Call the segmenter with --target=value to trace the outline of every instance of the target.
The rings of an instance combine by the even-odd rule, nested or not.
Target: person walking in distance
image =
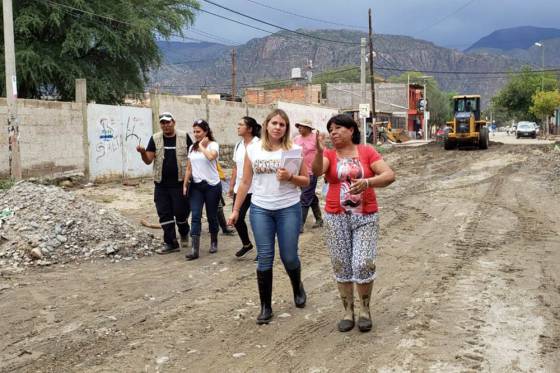
[[[309,186],[302,188],[301,193],[302,219],[302,223],[300,229],[300,233],[304,233],[304,226],[307,219],[309,208],[311,208],[315,219],[315,223],[312,228],[318,228],[323,226],[323,221],[319,204],[319,200],[316,194],[316,189],[318,178],[312,174],[311,166],[316,152],[316,146],[315,148],[317,134],[313,132],[314,128],[313,124],[309,119],[305,119],[295,123],[296,128],[298,129],[299,133],[294,139],[294,143],[302,147],[303,160],[309,172],[310,182]]]
[[[228,227],[224,212],[224,208],[226,204],[222,193],[219,200],[217,216],[219,225],[224,235],[235,235],[234,231]],[[220,180],[222,184],[222,192],[224,192],[224,185],[226,181],[225,174],[219,162],[217,164],[217,168]]]
[[[153,163],[154,193],[154,201],[164,235],[164,246],[155,252],[163,254],[179,251],[179,244],[176,238],[176,224],[181,237],[181,244],[187,245],[188,239],[189,227],[188,223],[189,207],[188,199],[182,194],[182,187],[185,176],[188,149],[192,142],[190,136],[184,131],[175,130],[176,123],[172,113],[164,112],[159,117],[161,131],[156,133],[150,138],[147,149],[139,145],[135,148],[140,154],[143,161],[148,165]]]
[[[358,125],[349,115],[337,115],[328,120],[327,127],[334,149],[325,149],[321,136],[317,136],[316,147],[317,151],[311,168],[316,177],[324,174],[329,184],[326,200],[325,213],[325,240],[330,253],[334,273],[344,308],[345,314],[338,324],[339,331],[344,332],[351,330],[355,326],[354,305],[354,285],[355,283],[360,305],[357,324],[360,331],[367,333],[372,327],[370,304],[373,282],[376,276],[376,258],[379,223],[378,207],[374,188],[385,187],[395,181],[395,174],[373,147],[368,145],[360,145],[360,133]]]
[[[203,206],[206,206],[206,214],[209,225],[211,238],[211,243],[209,252],[212,254],[218,252],[218,234],[219,230],[218,217],[218,205],[221,194],[221,184],[218,172],[217,165],[219,154],[219,145],[215,140],[209,125],[205,120],[199,119],[193,123],[193,134],[196,142],[189,148],[186,176],[183,185],[183,191],[184,195],[189,195],[192,213],[191,224],[192,251],[186,255],[186,260],[194,260],[199,257],[202,213]]]
[[[243,176],[244,163],[247,147],[259,141],[261,127],[254,118],[246,116],[241,119],[237,126],[237,134],[243,139],[235,145],[233,156],[234,164],[228,194],[235,202],[237,195]],[[251,204],[251,200],[253,189],[251,185],[243,203],[240,207],[238,219],[235,223],[235,227],[243,246],[235,253],[235,257],[242,257],[253,248],[249,235],[248,228],[245,222],[245,216]]]
[[[294,169],[283,168],[282,159],[283,152],[297,153],[302,148],[292,143],[290,136],[290,125],[288,116],[283,110],[277,109],[269,114],[264,122],[262,140],[247,147],[242,180],[238,190],[232,214],[229,219],[230,224],[238,222],[240,210],[252,185],[253,188],[250,211],[250,219],[256,243],[258,256],[257,277],[261,308],[257,320],[257,324],[267,324],[273,316],[271,304],[273,273],[273,265],[276,237],[278,242],[280,256],[291,282],[296,307],[303,308],[306,302],[306,295],[301,278],[301,265],[298,253],[298,243],[301,220],[300,187],[309,186],[309,177],[305,164],[299,159]]]

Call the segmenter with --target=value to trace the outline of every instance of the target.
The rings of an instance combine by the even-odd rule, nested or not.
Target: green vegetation
[[[360,69],[352,66],[346,66],[332,70],[328,70],[318,74],[313,77],[313,84],[321,84],[321,96],[326,99],[326,83],[360,83]],[[368,75],[368,80],[370,75]]]
[[[167,39],[175,35],[182,35],[182,29],[194,22],[194,11],[200,7],[196,0],[61,0],[54,1],[40,0],[14,0],[14,27],[19,97],[28,98],[54,97],[64,100],[74,99],[75,79],[86,78],[88,99],[103,103],[121,103],[127,93],[143,92],[149,70],[158,66],[161,60],[160,52],[155,40],[159,38]],[[0,62],[0,75],[4,75],[4,58]],[[3,96],[5,88],[2,84]],[[0,34],[3,28],[0,24]]]
[[[549,121],[549,117],[553,115],[555,110],[560,107],[560,93],[558,89],[553,91],[540,91],[535,93],[532,98],[532,104],[530,108],[530,112],[536,116],[543,119],[545,133],[548,134],[549,129],[548,126]]]
[[[544,87],[544,91],[553,91],[559,89],[559,82],[556,76],[550,72],[545,73],[544,75],[540,72],[534,72],[530,67],[525,67],[518,73],[512,75],[508,82],[492,100],[491,108],[497,121],[514,120],[519,121],[524,120],[535,121],[540,118],[531,110],[531,106],[534,105],[533,98],[538,91],[541,91],[541,87]]]
[[[326,96],[326,83],[337,83],[341,82],[346,83],[355,82],[360,83],[360,69],[353,66],[344,66],[339,68],[331,70],[328,70],[313,76],[312,83],[315,84],[321,84],[321,94],[324,99]],[[263,86],[266,89],[271,89],[289,87],[294,83],[290,80],[274,80],[263,82],[257,85]]]
[[[555,110],[560,106],[560,94],[559,90],[545,92],[541,91],[535,93],[532,98],[532,105],[530,108],[530,112],[537,116],[549,116],[553,115]]]
[[[0,190],[5,190],[9,189],[14,185],[14,181],[10,179],[0,179]]]

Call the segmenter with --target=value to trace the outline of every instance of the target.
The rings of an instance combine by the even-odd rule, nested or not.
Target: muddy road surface
[[[274,276],[274,322],[264,326],[254,324],[259,307],[253,251],[241,259],[233,258],[239,244],[238,237],[220,236],[220,253],[208,255],[209,237],[202,238],[203,255],[198,261],[186,262],[182,253],[117,263],[103,260],[92,263],[37,268],[18,274],[3,274],[0,280],[0,372],[10,372],[368,372],[559,372],[560,362],[560,155],[549,145],[494,145],[488,151],[464,150],[446,152],[436,145],[413,148],[398,148],[384,155],[397,174],[397,181],[387,189],[377,191],[381,210],[381,237],[372,307],[374,327],[371,333],[339,333],[335,325],[343,313],[320,230],[311,228],[312,218],[300,240],[303,277],[309,300],[305,309],[294,308],[289,280],[277,258]],[[75,191],[121,212],[135,223],[145,216],[156,222],[149,182],[136,188],[110,185]]]

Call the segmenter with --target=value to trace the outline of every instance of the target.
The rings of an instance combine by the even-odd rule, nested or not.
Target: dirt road
[[[331,273],[330,262],[319,231],[307,229],[300,240],[304,282],[308,293],[308,306],[302,310],[294,308],[289,280],[278,262],[275,268],[274,299],[275,322],[263,327],[254,324],[259,302],[256,287],[254,253],[238,261],[232,256],[239,242],[236,237],[220,237],[221,252],[212,256],[206,253],[196,262],[184,262],[183,253],[119,263],[100,262],[71,266],[55,266],[0,279],[0,371],[85,372],[232,371],[301,372],[463,372],[468,371],[509,372],[557,372],[560,362],[560,156],[549,146],[523,145],[494,145],[487,151],[445,151],[434,145],[411,149],[401,148],[384,156],[397,172],[398,182],[377,194],[382,208],[380,254],[372,307],[374,326],[372,333],[338,333],[336,323],[343,314]],[[149,184],[137,188],[108,186],[78,192],[118,210],[137,222],[146,208],[153,212]],[[203,247],[210,245],[205,237]]]

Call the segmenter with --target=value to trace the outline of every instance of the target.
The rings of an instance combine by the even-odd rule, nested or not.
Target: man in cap
[[[187,197],[183,195],[182,190],[187,161],[188,150],[193,141],[186,132],[175,129],[176,122],[172,114],[164,111],[159,117],[161,131],[156,133],[150,138],[147,149],[140,145],[136,148],[145,164],[153,164],[153,174],[155,186],[154,191],[154,200],[160,223],[164,233],[164,246],[156,251],[159,255],[179,251],[180,247],[176,237],[175,225],[177,225],[181,238],[181,243],[187,244],[189,230],[188,217],[190,210]]]
[[[300,233],[303,233],[305,224],[310,206],[316,221],[313,228],[323,227],[323,222],[318,198],[315,193],[317,182],[317,177],[312,174],[312,164],[316,151],[316,137],[319,134],[312,132],[315,128],[311,120],[307,119],[304,119],[295,123],[296,128],[298,129],[299,133],[294,139],[294,143],[302,147],[303,160],[307,167],[309,173],[310,181],[309,186],[302,188],[301,196],[302,214],[302,224],[300,228]]]

